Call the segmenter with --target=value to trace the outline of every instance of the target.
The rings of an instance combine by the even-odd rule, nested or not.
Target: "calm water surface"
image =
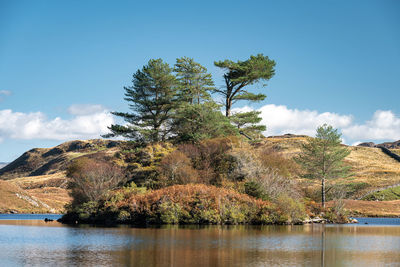
[[[361,223],[357,225],[326,225],[282,226],[237,226],[179,227],[175,226],[156,228],[144,228],[118,227],[110,228],[85,226],[77,227],[64,226],[56,222],[43,222],[44,218],[58,218],[47,215],[34,216],[26,215],[0,215],[0,266],[364,266],[400,266],[400,219],[359,219]]]

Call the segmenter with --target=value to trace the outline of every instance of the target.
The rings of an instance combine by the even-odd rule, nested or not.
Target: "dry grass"
[[[349,210],[352,215],[364,216],[383,217],[400,217],[400,200],[388,201],[371,201],[353,200],[347,199],[349,200],[344,200],[346,210]],[[327,206],[332,205],[330,201]]]
[[[66,188],[66,179],[64,171],[51,175],[35,176],[16,178],[11,180],[5,181],[0,180],[0,212],[6,212],[15,211],[19,213],[43,213],[54,212],[59,213],[64,211],[64,206],[71,201],[71,199]],[[32,199],[34,201],[26,200],[28,199]],[[32,204],[36,202],[37,205]]]
[[[298,154],[301,150],[302,143],[303,144],[307,142],[307,137],[296,137],[286,138],[274,137],[272,138],[267,138],[263,140],[257,145],[260,149],[264,150],[265,149],[272,149],[278,152],[280,152],[287,157],[291,158],[292,157]]]
[[[30,176],[17,178],[10,180],[9,181],[16,184],[22,188],[25,189],[43,188],[48,187],[58,187],[65,188],[67,183],[67,180],[65,172],[59,172],[49,175],[34,176]]]
[[[372,190],[400,183],[400,163],[383,153],[379,148],[359,147],[355,147],[349,146],[351,153],[345,160],[352,168],[351,171],[354,176],[347,178],[339,179],[329,182],[333,184],[337,183],[357,187],[357,185],[363,185],[361,189],[357,189],[355,194],[352,196],[355,198],[359,197]],[[267,138],[260,142],[257,149],[264,150],[273,149],[282,153],[281,154],[290,159],[297,155],[301,150],[301,145],[307,141],[307,137],[292,137],[290,138],[275,137],[271,138]],[[304,183],[311,187],[316,189],[319,185],[319,181],[309,181],[303,180]],[[400,154],[400,150],[391,150],[398,153]]]
[[[42,205],[38,202],[30,195],[25,191],[19,187],[17,185],[7,181],[0,180],[0,212],[5,213],[13,211],[20,213],[47,213],[52,211],[52,210]],[[29,201],[25,199],[33,200],[34,201]],[[32,203],[38,203],[36,205]],[[55,209],[54,212],[58,212]]]
[[[72,200],[67,190],[62,188],[52,187],[45,187],[47,188],[25,190],[27,193],[32,196],[38,199],[49,206],[53,209],[54,209],[56,213],[63,213],[65,205],[71,202]]]
[[[396,184],[400,183],[400,163],[385,154],[378,148],[356,147],[349,147],[351,151],[350,155],[346,159],[347,163],[352,166],[353,177],[340,180],[337,182],[368,183],[369,187],[362,190],[356,195],[359,196],[371,190]]]

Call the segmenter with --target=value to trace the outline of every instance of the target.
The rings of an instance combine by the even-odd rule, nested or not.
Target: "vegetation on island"
[[[75,161],[86,158],[109,162],[120,166],[127,179],[134,177],[139,187],[143,187],[144,178],[153,174],[161,160],[171,152],[176,150],[180,144],[163,143],[151,144],[144,148],[132,148],[130,141],[98,139],[92,140],[78,140],[66,142],[52,148],[33,149],[27,152],[10,164],[10,168],[2,168],[0,176],[0,213],[65,213],[65,205],[71,203],[72,199],[69,195],[71,191],[67,186],[70,179],[65,176],[65,170]],[[347,165],[351,166],[351,177],[346,177],[328,180],[326,199],[326,207],[330,209],[334,205],[342,204],[344,213],[353,216],[371,216],[400,217],[400,197],[390,194],[390,200],[386,196],[377,198],[373,201],[361,200],[367,197],[397,186],[400,182],[400,164],[383,152],[380,148],[356,146],[346,146],[352,152],[344,160]],[[300,167],[292,160],[300,153],[302,144],[307,142],[308,136],[282,135],[265,138],[259,141],[247,143],[243,140],[246,145],[241,147],[249,154],[262,155],[270,168],[281,169],[280,173],[282,177],[290,177],[289,181],[295,181],[301,200],[304,200],[307,215],[314,216],[308,212],[313,210],[312,205],[320,205],[321,199],[321,180],[304,178],[295,170]],[[165,158],[166,162],[175,162],[170,158]],[[185,180],[185,176],[181,175],[179,179]],[[179,162],[172,166],[180,165]]]
[[[345,215],[337,209],[325,209],[325,188],[323,187],[322,207],[305,197],[298,183],[301,168],[292,161],[281,156],[278,151],[258,151],[253,149],[255,141],[262,136],[265,126],[260,124],[260,112],[232,112],[233,105],[240,100],[253,102],[265,99],[265,94],[250,92],[249,85],[267,81],[274,75],[275,62],[260,54],[243,61],[234,62],[229,60],[215,62],[215,66],[224,70],[225,87],[216,88],[206,68],[190,58],[185,57],[177,59],[175,66],[171,67],[160,59],[151,60],[133,75],[132,86],[125,88],[125,99],[129,104],[130,112],[112,112],[117,116],[122,117],[127,123],[123,125],[111,125],[109,137],[122,136],[131,140],[126,150],[115,156],[122,161],[98,161],[82,158],[75,161],[69,168],[67,174],[71,179],[70,183],[72,202],[63,218],[65,222],[154,224],[172,223],[187,224],[195,223],[220,224],[249,223],[253,224],[298,223],[311,216],[322,215],[332,221],[346,221]],[[338,176],[338,169],[344,157],[337,156],[340,145],[337,132],[332,127],[324,126],[318,129],[317,138],[309,141],[311,147],[324,151],[320,156],[332,165],[321,173],[323,179]],[[298,160],[308,167],[317,159],[300,156]],[[218,104],[211,96],[212,92],[223,96],[223,105]],[[222,105],[225,109],[225,117],[221,112]]]

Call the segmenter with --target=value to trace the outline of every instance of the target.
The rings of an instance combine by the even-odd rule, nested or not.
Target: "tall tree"
[[[262,125],[258,124],[260,123],[262,119],[259,115],[262,113],[259,111],[251,111],[249,112],[235,113],[231,115],[230,120],[237,128],[240,132],[252,138],[259,138],[261,132],[266,130],[266,125]]]
[[[115,112],[111,113],[123,118],[129,125],[112,125],[109,128],[112,132],[105,137],[119,136],[123,136],[134,140],[146,142],[157,142],[165,139],[169,131],[169,121],[173,110],[176,104],[175,98],[177,89],[175,76],[172,74],[172,70],[168,64],[163,62],[162,59],[152,59],[142,69],[137,71],[133,76],[133,86],[129,87],[124,87],[125,91],[125,100],[129,102],[129,106],[133,113]]]
[[[207,73],[207,69],[203,66],[195,61],[191,58],[186,57],[182,57],[177,59],[174,67],[174,71],[177,77],[179,90],[179,97],[181,101],[187,102],[191,104],[200,104],[206,101],[211,100],[210,91],[214,89],[214,84],[212,79],[211,74]]]
[[[345,165],[344,162],[345,157],[349,155],[350,151],[345,147],[341,145],[341,134],[331,126],[325,124],[317,128],[317,133],[315,138],[310,138],[307,143],[303,145],[301,153],[295,160],[302,166],[305,171],[304,175],[306,178],[317,179],[321,180],[321,197],[322,205],[325,209],[326,180],[349,176],[350,167]]]
[[[227,72],[224,74],[225,86],[223,89],[215,89],[214,91],[222,95],[225,100],[225,113],[228,118],[231,114],[232,105],[238,100],[256,101],[261,101],[265,99],[266,95],[260,93],[256,94],[249,92],[245,87],[261,81],[268,81],[274,74],[275,61],[271,60],[262,54],[258,54],[257,56],[252,56],[247,60],[234,62],[230,60],[220,61],[214,62],[215,66],[222,68]]]

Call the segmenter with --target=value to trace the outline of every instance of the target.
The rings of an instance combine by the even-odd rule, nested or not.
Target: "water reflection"
[[[114,228],[92,227],[67,227],[54,222],[35,221],[0,221],[0,266],[19,265],[31,265],[35,266],[52,265],[78,266],[272,266],[369,266],[400,265],[400,226],[368,226],[316,225],[294,226],[212,226],[204,227],[194,226],[182,227],[174,226],[155,228],[138,228],[124,227]]]

